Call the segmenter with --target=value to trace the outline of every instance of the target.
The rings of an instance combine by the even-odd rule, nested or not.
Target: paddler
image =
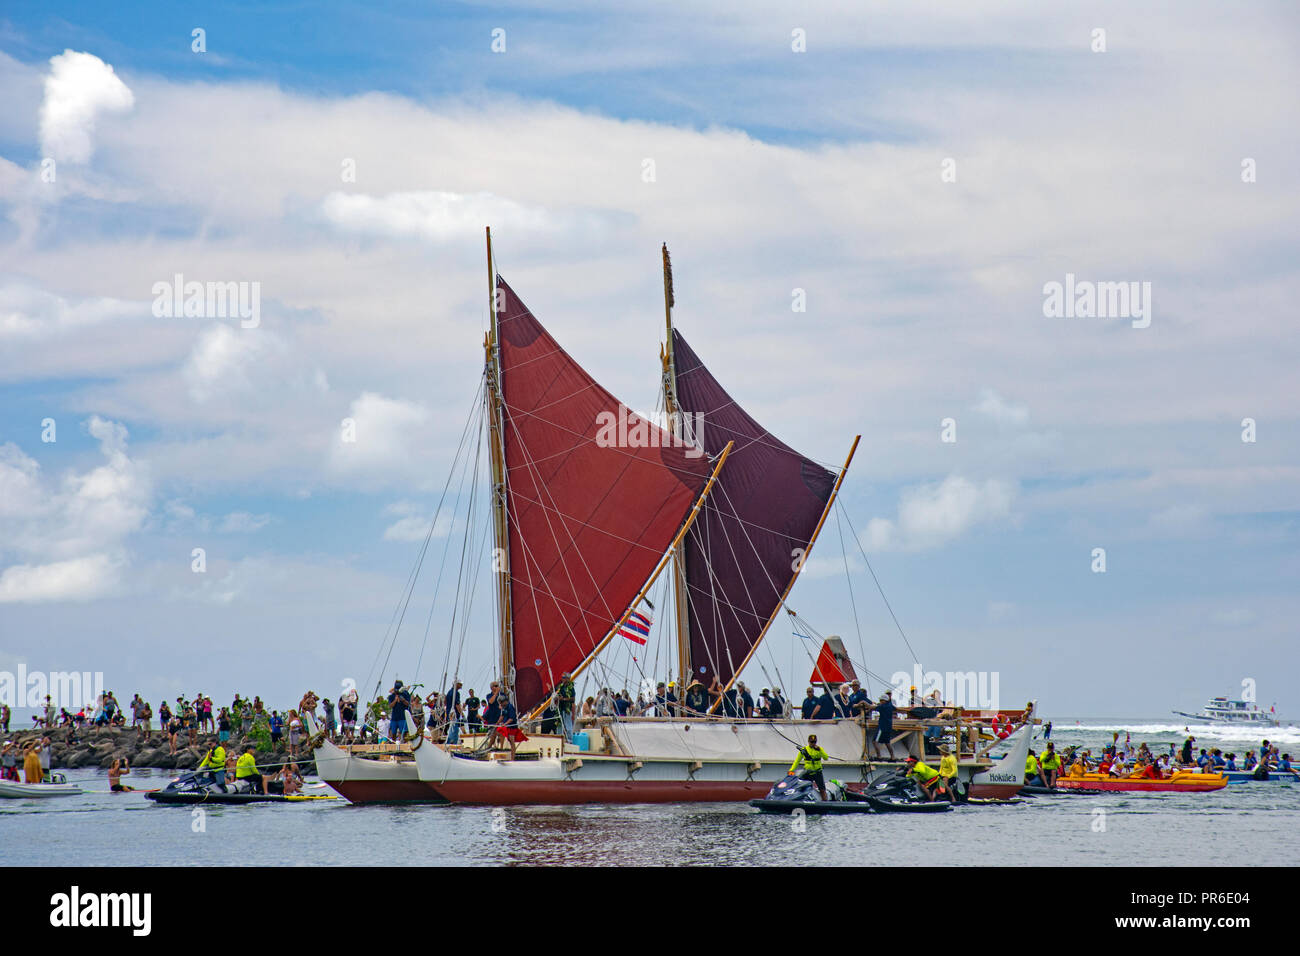
[[[1025,769],[1025,778],[1024,785],[1028,786],[1039,785],[1046,785],[1042,781],[1042,777],[1041,766],[1034,750],[1030,749],[1027,755]],[[1038,783],[1035,783],[1035,778],[1038,778]]]
[[[906,777],[915,779],[925,794],[927,800],[934,800],[936,796],[936,790],[943,779],[940,772],[929,766],[914,756],[909,756],[906,761],[907,767]]]
[[[1042,774],[1048,787],[1054,789],[1059,774],[1062,762],[1060,757],[1054,749],[1054,743],[1049,741],[1046,750],[1040,759]]]
[[[816,783],[822,801],[828,801],[822,769],[823,762],[829,758],[829,754],[818,746],[817,737],[814,733],[808,737],[808,742],[806,747],[801,748],[790,768],[789,773],[793,775],[802,763],[804,770],[804,778]]]
[[[222,792],[226,791],[225,783],[226,753],[220,742],[216,742],[206,753],[196,769],[200,771],[207,771],[210,781],[215,783]]]

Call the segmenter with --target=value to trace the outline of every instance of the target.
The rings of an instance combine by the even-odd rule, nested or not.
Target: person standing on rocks
[[[141,718],[142,740],[147,743],[151,737],[151,722],[153,714],[151,706],[148,702],[142,701]]]
[[[335,736],[335,707],[331,700],[327,698],[322,701],[325,714],[325,725],[326,739],[333,743]]]
[[[177,737],[181,729],[181,720],[179,716],[173,713],[167,723],[166,727],[169,743],[169,754],[175,755],[178,749],[177,744]]]

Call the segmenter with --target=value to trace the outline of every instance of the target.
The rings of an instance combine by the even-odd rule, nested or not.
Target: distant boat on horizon
[[[1229,699],[1225,697],[1210,698],[1201,714],[1193,714],[1177,711],[1171,712],[1176,715],[1193,720],[1221,724],[1239,724],[1261,726],[1280,726],[1281,723],[1275,712],[1275,704],[1267,711],[1260,710],[1258,706],[1245,701]]]

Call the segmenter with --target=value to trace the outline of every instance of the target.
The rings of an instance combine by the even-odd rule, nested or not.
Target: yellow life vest
[[[1037,757],[1032,754],[1027,757],[1025,768],[1025,772],[1027,776],[1033,776],[1038,774],[1040,770],[1039,763]]]
[[[829,754],[819,747],[808,746],[800,749],[799,753],[789,770],[792,774],[802,763],[807,770],[814,772],[821,770],[823,761],[829,758]]]
[[[239,779],[256,775],[258,772],[255,759],[251,753],[245,753],[238,758],[236,766],[236,778]]]
[[[917,761],[913,767],[908,772],[909,777],[915,775],[924,783],[928,783],[941,775],[940,773],[921,761]]]
[[[957,761],[955,756],[950,754],[941,757],[939,768],[939,775],[948,778],[952,778],[956,776],[957,772]]]
[[[1050,770],[1058,768],[1061,762],[1060,756],[1053,750],[1045,753],[1040,765],[1045,769]]]
[[[198,767],[200,769],[224,769],[226,756],[224,748],[218,745],[208,752]]]

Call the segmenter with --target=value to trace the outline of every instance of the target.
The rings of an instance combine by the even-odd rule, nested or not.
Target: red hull
[[[979,799],[1009,799],[1017,796],[1022,785],[1018,784],[973,784],[970,788],[970,796]]]
[[[417,779],[406,781],[390,781],[356,779],[345,781],[327,781],[328,785],[352,803],[441,803],[445,802],[431,785]]]
[[[434,786],[438,794],[448,801],[461,804],[500,805],[543,805],[600,803],[613,804],[706,802],[735,802],[764,797],[772,787],[770,783],[751,781],[716,782],[656,781],[475,781],[445,781]]]

